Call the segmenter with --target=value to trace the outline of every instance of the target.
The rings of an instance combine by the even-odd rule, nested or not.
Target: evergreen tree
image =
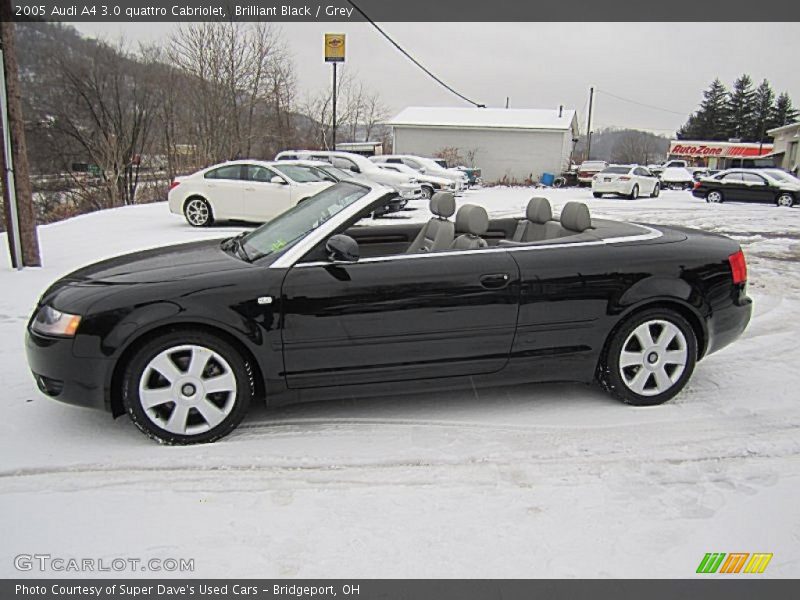
[[[764,79],[755,91],[754,98],[754,117],[751,131],[746,141],[757,142],[767,141],[770,139],[766,134],[774,108],[773,105],[775,98],[774,93],[768,81]]]
[[[698,110],[690,116],[686,123],[678,132],[679,139],[715,140],[726,140],[727,126],[729,121],[728,110],[728,93],[724,85],[719,79],[715,79],[703,93],[703,99]]]
[[[798,111],[793,107],[791,99],[787,93],[783,92],[778,97],[772,109],[768,126],[768,130],[797,122],[798,118]]]
[[[744,139],[756,128],[754,115],[755,111],[754,103],[755,95],[753,88],[752,80],[749,75],[744,74],[735,81],[728,99],[728,121],[727,134],[724,138],[740,138]]]

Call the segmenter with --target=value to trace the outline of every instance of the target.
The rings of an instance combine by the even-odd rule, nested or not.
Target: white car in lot
[[[283,165],[257,160],[237,160],[211,166],[186,177],[178,177],[173,180],[168,195],[168,205],[172,213],[183,215],[189,224],[195,227],[208,226],[219,220],[241,220],[257,222],[265,222],[305,199],[331,186],[334,182],[315,169],[299,165]]]
[[[613,194],[634,199],[644,195],[656,198],[660,192],[660,186],[659,179],[652,174],[647,168],[636,165],[610,165],[592,177],[592,190],[594,198],[599,198],[606,194]]]
[[[661,186],[665,189],[692,189],[694,185],[695,181],[693,174],[688,168],[682,167],[666,167],[660,176]]]
[[[394,188],[402,199],[407,200],[422,198],[422,190],[416,175],[411,175],[392,172],[381,169],[375,164],[365,157],[357,154],[337,151],[313,150],[286,150],[278,153],[275,158],[276,162],[305,160],[327,162],[341,170],[359,175],[375,183],[379,183]]]
[[[415,155],[407,155],[393,154],[391,155],[380,155],[370,157],[370,160],[377,164],[404,164],[418,174],[423,175],[428,175],[448,179],[454,182],[456,186],[455,191],[459,192],[468,186],[468,177],[464,172],[457,169],[452,169],[444,167],[434,159]]]
[[[435,191],[445,191],[456,192],[457,188],[456,182],[451,179],[428,174],[418,173],[406,165],[401,163],[376,163],[379,168],[386,170],[415,176],[419,181],[422,191],[422,196],[426,199],[430,199]]]

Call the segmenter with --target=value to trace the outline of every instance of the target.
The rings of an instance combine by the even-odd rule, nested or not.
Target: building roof
[[[520,109],[453,107],[407,107],[387,123],[394,127],[437,127],[460,128],[558,130],[565,131],[572,128],[576,111],[564,109],[559,117],[559,109]]]
[[[786,131],[790,131],[794,129],[800,129],[800,122],[796,122],[790,124],[768,130],[769,131],[765,132],[773,138],[775,133],[782,133]]]

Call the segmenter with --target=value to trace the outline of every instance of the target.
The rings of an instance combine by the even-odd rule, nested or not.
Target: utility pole
[[[14,39],[14,25],[10,0],[0,0],[0,108],[3,139],[1,160],[5,211],[12,265],[18,269],[28,266],[41,266],[32,195],[20,97],[17,60]]]
[[[588,111],[587,134],[587,155],[586,160],[591,160],[591,151],[592,129],[592,114],[593,104],[594,88],[590,86],[589,104]]]

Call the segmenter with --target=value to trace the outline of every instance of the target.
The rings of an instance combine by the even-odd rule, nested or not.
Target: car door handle
[[[480,282],[483,287],[489,289],[501,289],[507,286],[510,280],[509,274],[504,273],[498,274],[488,274],[480,277]]]

